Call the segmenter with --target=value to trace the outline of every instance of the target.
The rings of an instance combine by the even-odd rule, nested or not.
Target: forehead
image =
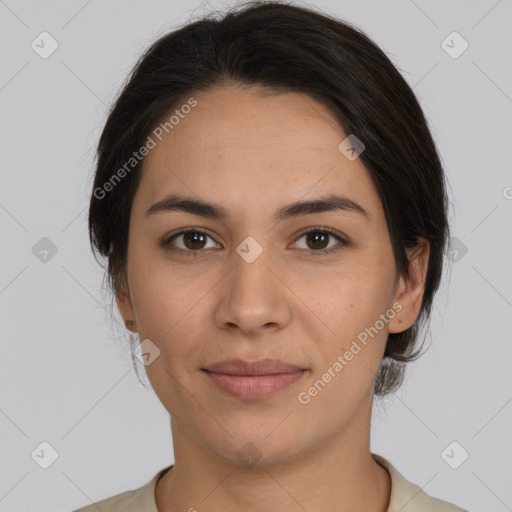
[[[273,154],[280,149],[305,149],[325,148],[345,135],[342,128],[326,107],[303,93],[270,94],[260,89],[243,89],[231,86],[201,92],[193,95],[197,103],[168,133],[163,134],[167,144],[159,144],[160,150],[170,149],[174,150],[182,148],[186,151],[193,149],[212,150],[227,148],[231,151],[236,148],[268,147]]]
[[[347,135],[327,107],[302,93],[262,94],[261,90],[246,90],[231,86],[198,93],[192,95],[197,104],[179,117],[178,122],[162,133],[160,141],[154,137],[156,145],[145,158],[138,192],[145,204],[154,202],[171,192],[180,192],[218,201],[220,194],[233,207],[247,208],[248,202],[257,198],[259,204],[270,202],[277,204],[286,200],[283,194],[291,201],[310,195],[321,195],[338,192],[352,197],[359,202],[366,202],[365,208],[370,212],[379,206],[374,204],[378,198],[365,167],[360,158],[351,161],[337,148]]]

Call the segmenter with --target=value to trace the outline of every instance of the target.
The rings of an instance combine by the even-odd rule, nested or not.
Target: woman
[[[89,216],[92,247],[108,260],[108,278],[126,325],[142,342],[133,349],[143,363],[152,387],[170,415],[175,463],[159,471],[147,485],[82,508],[81,512],[96,510],[157,512],[237,510],[266,511],[457,511],[462,509],[432,497],[405,479],[386,459],[370,452],[370,422],[373,397],[388,394],[401,384],[404,363],[418,356],[417,339],[421,325],[428,319],[441,276],[449,233],[444,173],[425,118],[413,92],[384,53],[358,29],[308,9],[273,2],[248,4],[216,19],[199,20],[161,38],[142,56],[110,113],[101,137]]]

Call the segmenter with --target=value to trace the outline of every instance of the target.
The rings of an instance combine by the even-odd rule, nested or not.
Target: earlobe
[[[138,332],[136,323],[134,320],[134,312],[132,302],[129,293],[125,291],[124,287],[120,286],[116,292],[116,300],[118,308],[122,316],[126,326],[130,331],[134,332]]]
[[[409,276],[400,276],[398,284],[395,291],[394,302],[400,303],[401,308],[394,318],[389,323],[388,333],[397,333],[402,332],[412,326],[418,317],[421,307],[425,286],[425,282],[427,273],[430,248],[429,242],[421,237],[416,246],[406,250],[409,261]]]

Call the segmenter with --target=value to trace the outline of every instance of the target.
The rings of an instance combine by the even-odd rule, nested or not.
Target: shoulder
[[[372,454],[373,458],[388,471],[391,477],[391,494],[389,507],[387,512],[468,512],[463,509],[455,505],[431,496],[426,493],[417,485],[409,481],[388,461],[384,458],[378,455]]]
[[[391,477],[391,494],[388,512],[468,512],[457,506],[428,495],[417,485],[405,479],[390,462],[378,455],[372,454],[375,460],[389,472]],[[100,510],[104,512],[138,512],[142,510],[146,512],[157,512],[154,493],[157,480],[161,475],[173,466],[170,466],[159,471],[151,480],[141,487],[136,489],[127,491],[94,503],[72,512],[96,512]]]
[[[98,512],[99,509],[102,512],[139,512],[142,510],[145,512],[158,512],[156,506],[154,493],[156,484],[160,476],[172,466],[170,466],[161,470],[148,482],[141,487],[123,492],[73,511],[74,512]]]
[[[72,512],[98,512],[99,509],[103,512],[115,512],[135,510],[138,505],[140,494],[144,492],[145,486],[141,487],[141,488],[124,492],[108,498],[93,503],[82,508],[78,509]]]

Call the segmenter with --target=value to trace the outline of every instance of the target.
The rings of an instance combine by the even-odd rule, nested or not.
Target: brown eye
[[[172,251],[181,252],[199,252],[203,249],[209,248],[205,245],[208,238],[213,240],[209,235],[202,231],[193,229],[191,229],[182,231],[163,241],[163,245]],[[179,240],[181,240],[179,245],[174,242]]]
[[[186,248],[191,249],[202,249],[205,242],[206,237],[203,233],[195,232],[188,232],[183,234],[182,233],[183,238],[183,242]]]
[[[330,235],[322,232],[311,232],[306,234],[306,242],[310,248],[315,249],[325,249],[328,244]],[[310,242],[313,245],[309,245]]]
[[[212,237],[203,231],[196,229],[186,229],[167,238],[162,241],[162,246],[171,251],[184,254],[188,253],[199,256],[204,249],[213,248],[207,246],[208,239],[213,240]],[[343,238],[328,228],[311,228],[300,236],[297,240],[304,238],[306,241],[306,247],[298,247],[313,254],[318,255],[333,252],[348,244]],[[217,243],[214,247],[220,247]]]
[[[338,246],[343,246],[347,245],[346,241],[340,236],[336,234],[331,230],[327,228],[312,228],[301,235],[298,239],[305,238],[306,244],[305,250],[310,250],[310,252],[322,254],[337,250]],[[335,243],[329,247],[329,243],[334,241],[335,238],[338,242],[338,244]]]

